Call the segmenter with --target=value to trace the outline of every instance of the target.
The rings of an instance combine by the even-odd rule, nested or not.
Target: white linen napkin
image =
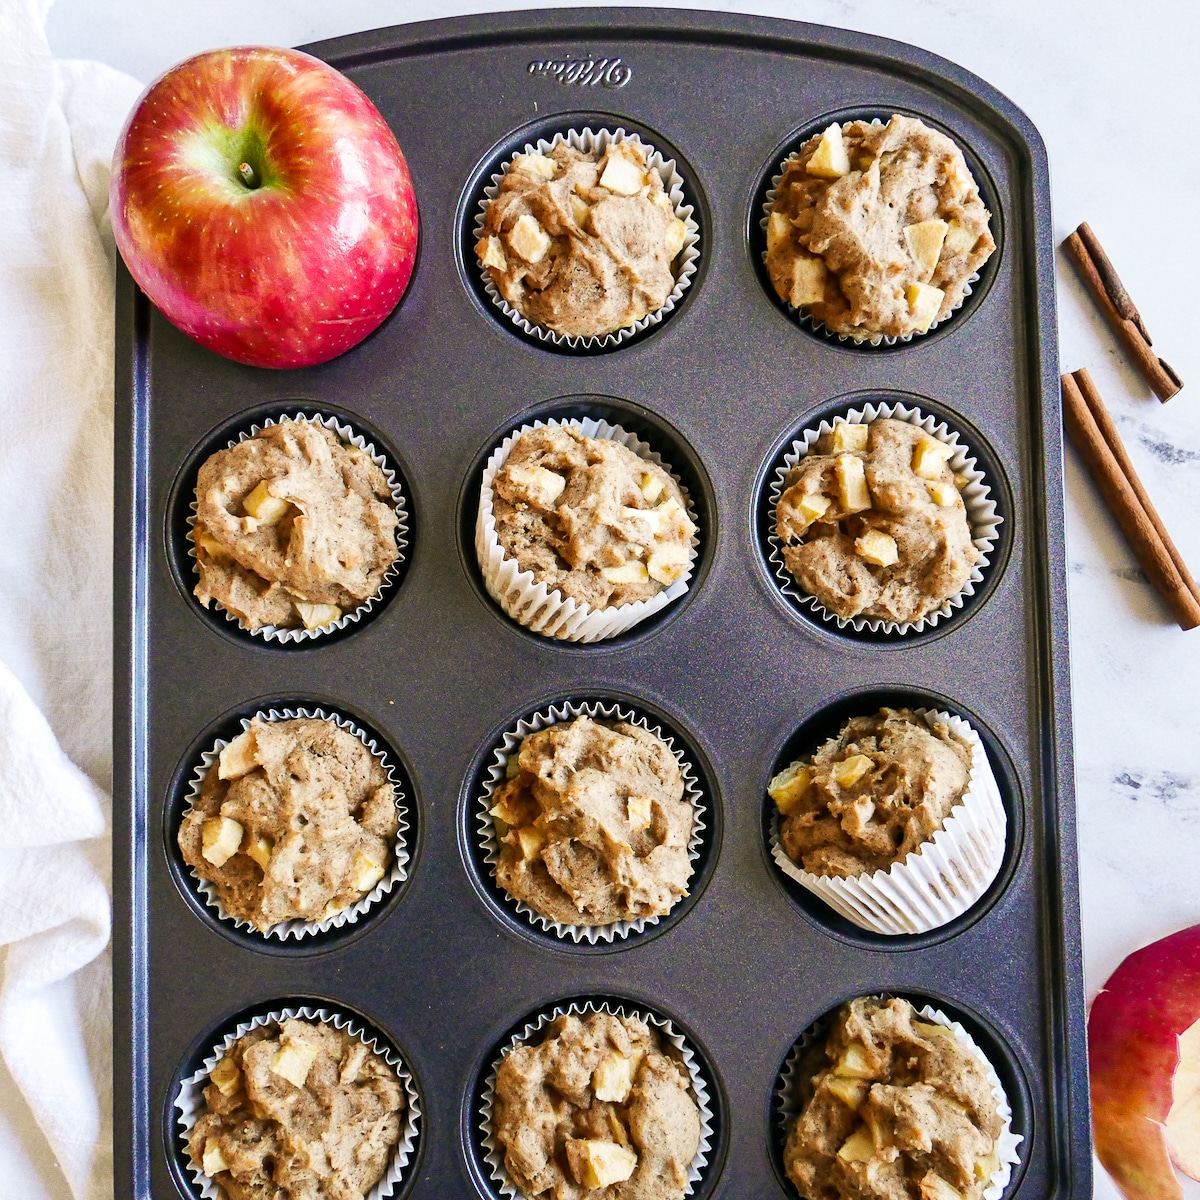
[[[109,165],[118,130],[141,89],[135,81],[99,64],[53,61],[43,31],[49,0],[0,0],[0,968],[0,1196],[5,1200],[101,1200],[112,1195],[111,1114],[111,992],[108,956],[110,849],[107,788],[111,771],[111,638],[113,250],[106,217]]]

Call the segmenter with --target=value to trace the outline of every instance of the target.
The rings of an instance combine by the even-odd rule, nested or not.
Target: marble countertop
[[[1109,405],[1133,459],[1184,557],[1200,570],[1200,341],[1194,335],[1186,281],[1200,276],[1200,160],[1171,114],[1190,120],[1200,99],[1194,47],[1200,44],[1200,7],[1177,0],[1151,0],[1135,5],[1109,0],[1010,0],[1002,5],[973,0],[823,0],[686,5],[816,21],[908,41],[962,64],[1005,92],[1038,125],[1050,153],[1056,243],[1085,218],[1102,238],[1155,338],[1156,347],[1192,385],[1164,406],[1130,368],[1066,262],[1060,258],[1058,288],[1062,369],[1089,367]],[[1125,954],[1200,917],[1200,741],[1200,631],[1181,633],[1147,582],[1072,450],[1067,453],[1067,515],[1071,647],[1085,967],[1089,1000]],[[297,44],[373,27],[502,8],[539,7],[426,0],[290,0],[286,5],[262,0],[55,0],[47,21],[50,44],[59,57],[100,59],[145,81],[181,57],[212,46],[242,42]],[[1110,1200],[1119,1194],[1100,1169],[1094,1195]]]

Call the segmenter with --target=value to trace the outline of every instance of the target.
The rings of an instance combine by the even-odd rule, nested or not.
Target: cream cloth
[[[0,0],[0,1196],[5,1200],[99,1200],[112,1195],[109,904],[110,849],[108,788],[111,769],[111,638],[113,250],[106,214],[109,165],[119,127],[140,90],[137,82],[97,63],[53,62],[43,31],[48,0]]]

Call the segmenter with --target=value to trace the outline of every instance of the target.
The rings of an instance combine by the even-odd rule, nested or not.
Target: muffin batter
[[[378,594],[386,571],[398,557],[396,542],[397,519],[386,477],[371,457],[316,422],[284,420],[233,446],[212,455],[200,468],[196,490],[197,512],[193,536],[200,576],[194,593],[206,608],[213,599],[252,630],[268,626],[321,628]]]
[[[921,1019],[907,1000],[858,998],[840,1007],[825,1043],[815,1046],[797,1071],[803,1108],[787,1139],[784,1156],[787,1173],[807,1200],[978,1200],[999,1165],[997,1142],[1004,1125],[983,1064],[949,1028]]]
[[[510,769],[512,776],[494,792],[492,810],[502,853],[495,869],[499,886],[549,919],[568,925],[599,925],[666,914],[685,894],[693,870],[687,849],[694,822],[693,808],[683,797],[684,785],[677,759],[663,740],[640,726],[619,722],[610,725],[582,715],[572,722],[557,724],[526,737]]]
[[[841,422],[789,471],[776,510],[776,529],[785,565],[801,587],[835,615],[848,619],[863,617],[905,624],[921,619],[961,592],[980,558],[954,474],[946,464],[953,450],[908,422],[881,418],[862,426]]]
[[[532,323],[566,336],[598,337],[628,326],[663,307],[676,284],[672,264],[684,246],[685,232],[657,171],[648,168],[645,147],[629,140],[610,143],[603,155],[579,151],[562,142],[547,154],[520,154],[505,173],[486,212],[483,234],[475,249],[504,300]]]
[[[358,1200],[380,1180],[399,1138],[405,1099],[399,1079],[385,1060],[359,1040],[329,1025],[291,1018],[257,1028],[238,1039],[213,1069],[204,1092],[204,1106],[188,1140],[190,1160],[219,1186],[227,1200]]]
[[[972,754],[970,746],[941,721],[932,727],[909,709],[883,709],[876,715],[852,719],[808,760],[796,761],[773,779],[768,790],[782,812],[780,838],[787,855],[811,874],[844,878],[887,869],[916,851],[938,831],[968,788]]]
[[[684,493],[663,467],[643,459],[618,441],[585,437],[569,427],[547,426],[522,433],[493,480],[493,510],[498,540],[505,553],[549,588],[596,609],[650,599],[683,575],[692,561],[691,540],[697,529],[687,513]]]
[[[683,1197],[700,1138],[700,1118],[683,1065],[661,1049],[658,1034],[640,1020],[602,1012],[585,1016],[561,1015],[549,1024],[540,1045],[517,1044],[504,1058],[496,1080],[493,1126],[496,1141],[504,1150],[507,1175],[527,1197],[545,1196],[560,1200],[678,1200]]]
[[[246,730],[226,746],[204,780],[200,794],[182,823],[178,840],[186,862],[202,878],[212,883],[226,912],[265,930],[282,920],[318,921],[361,899],[381,880],[393,861],[392,845],[399,826],[393,788],[381,763],[357,737],[328,720],[302,718],[271,722],[255,718]]]
[[[861,339],[877,335],[899,337],[927,330],[932,322],[944,320],[963,299],[967,282],[995,251],[987,212],[960,149],[951,139],[914,118],[895,115],[885,126],[856,121],[840,127],[836,123],[804,144],[798,155],[786,163],[767,225],[767,269],[778,296],[838,333]]]

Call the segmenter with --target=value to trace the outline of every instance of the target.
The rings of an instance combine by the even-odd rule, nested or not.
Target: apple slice
[[[1196,1027],[1200,1014],[1200,926],[1191,927],[1133,953],[1117,968],[1093,1002],[1088,1027],[1094,1134],[1097,1155],[1128,1200],[1182,1200],[1183,1193],[1171,1162],[1193,1178],[1200,1177],[1200,1037]]]

